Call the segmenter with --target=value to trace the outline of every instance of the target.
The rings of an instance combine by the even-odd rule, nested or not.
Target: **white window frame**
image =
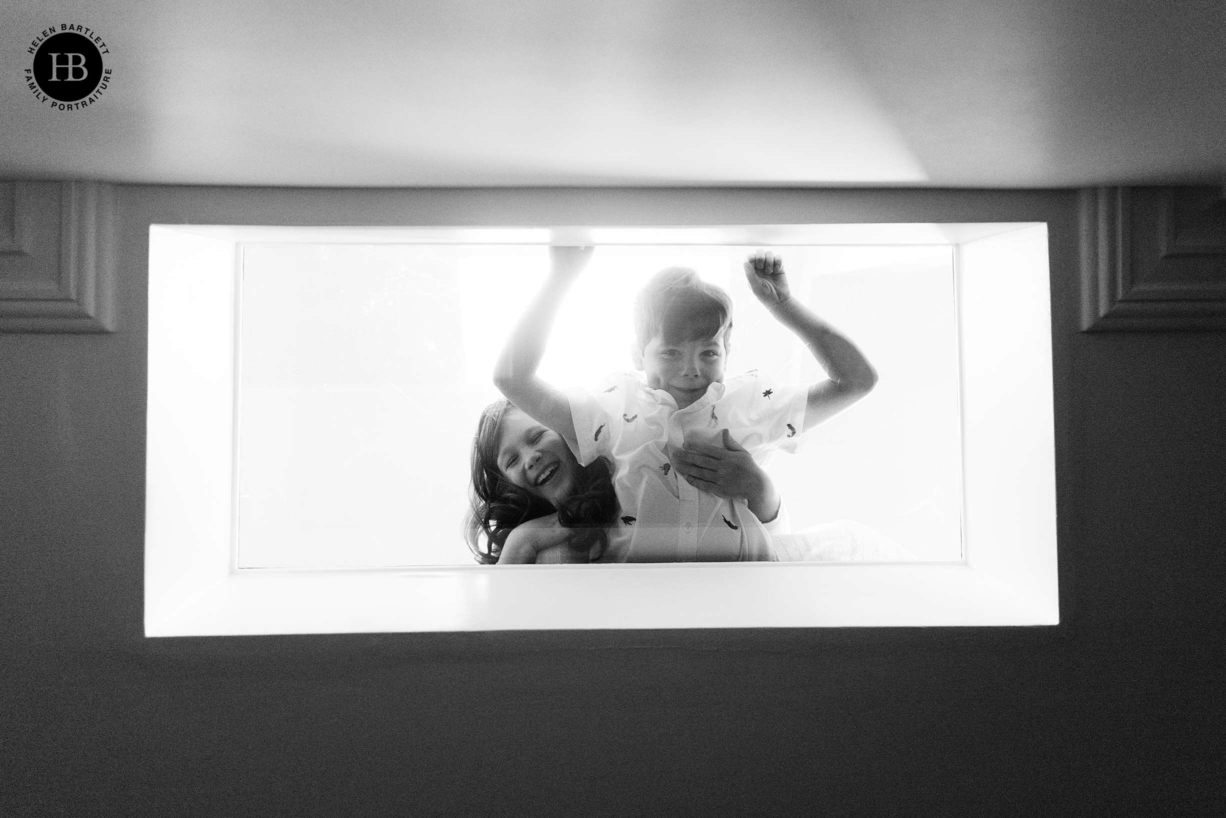
[[[1054,625],[1059,623],[1049,270],[1004,270],[976,258],[983,246],[1047,229],[1042,223],[982,223],[969,224],[887,224],[520,228],[495,227],[343,228],[150,225],[145,627],[147,636],[485,630],[792,627]],[[318,241],[322,230],[329,241],[368,242],[542,243],[945,244],[954,246],[960,321],[964,495],[964,561],[951,563],[869,564],[809,563],[426,567],[413,569],[302,571],[236,568],[234,511],[238,453],[235,448],[237,284],[243,242]],[[191,253],[163,254],[160,231],[171,231]]]

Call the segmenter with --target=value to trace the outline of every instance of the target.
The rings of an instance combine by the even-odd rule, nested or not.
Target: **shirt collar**
[[[655,404],[667,406],[676,411],[680,411],[677,407],[676,401],[666,390],[649,387],[646,383],[642,373],[636,371],[635,375],[640,389],[640,393],[647,400]],[[726,393],[727,385],[723,382],[717,382],[709,385],[706,393],[686,409],[712,404],[722,399]]]

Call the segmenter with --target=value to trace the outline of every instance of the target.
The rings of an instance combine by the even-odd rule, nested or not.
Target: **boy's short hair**
[[[681,267],[669,267],[654,275],[636,296],[634,313],[636,342],[641,350],[657,336],[669,344],[713,338],[723,329],[725,348],[727,349],[732,327],[732,301],[722,288],[702,280],[694,270]]]

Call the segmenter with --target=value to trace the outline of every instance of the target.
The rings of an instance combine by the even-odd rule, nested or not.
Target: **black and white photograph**
[[[1221,688],[1226,540],[1226,6],[1221,0],[880,0],[508,0],[201,0],[5,0],[0,22],[0,817],[318,816],[1206,816],[1221,810],[1226,717]]]
[[[960,372],[953,254],[949,246],[778,247],[771,252],[736,246],[613,245],[609,246],[308,244],[247,246],[243,255],[240,341],[238,554],[240,567],[332,567],[618,561],[961,560]],[[504,552],[508,533],[528,522],[538,535]],[[587,512],[568,508],[576,497],[600,492]],[[559,528],[573,528],[592,543],[558,541]],[[554,395],[566,402],[561,420],[550,416]],[[464,516],[472,527],[459,537]]]

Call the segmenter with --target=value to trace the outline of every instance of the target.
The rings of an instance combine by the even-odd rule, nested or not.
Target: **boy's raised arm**
[[[575,449],[576,437],[569,402],[563,392],[540,379],[536,373],[544,353],[547,340],[560,305],[570,287],[591,258],[593,247],[550,247],[551,269],[545,285],[515,326],[495,367],[494,380],[496,386],[506,398],[535,420],[559,434]]]
[[[868,394],[877,383],[877,373],[866,358],[852,342],[798,301],[791,298],[788,283],[780,259],[768,253],[759,253],[751,257],[744,265],[747,278],[755,295],[778,320],[798,335],[827,374],[828,380],[812,385],[809,390],[804,428],[808,429],[838,413]]]

